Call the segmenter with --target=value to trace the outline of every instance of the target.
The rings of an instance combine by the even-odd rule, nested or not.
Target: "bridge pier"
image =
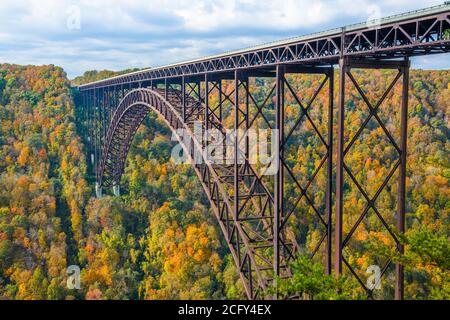
[[[321,66],[307,67],[299,65],[279,65],[276,70],[276,97],[275,128],[279,130],[279,143],[278,156],[279,168],[274,181],[274,208],[276,212],[274,219],[274,252],[279,252],[275,255],[274,272],[280,275],[281,256],[291,257],[297,252],[307,251],[311,258],[318,256],[322,261],[327,274],[331,274],[332,240],[333,168],[333,107],[334,85],[334,68]],[[302,131],[309,132],[309,136],[318,140],[312,151],[316,153],[320,160],[320,164],[306,163],[301,164],[307,167],[311,166],[315,169],[309,175],[299,176],[288,159],[297,155],[297,149],[303,142],[298,140]],[[289,226],[297,219],[301,219],[309,211],[313,211],[315,217],[310,219],[317,219],[318,229],[322,229],[321,240],[314,244],[314,248],[307,250],[306,243],[301,243],[295,234],[295,227]],[[304,93],[309,87],[295,89],[293,81],[298,75],[309,75],[316,79],[318,85],[314,85],[313,95]],[[287,106],[298,109],[296,118],[289,120],[295,124],[288,128],[286,118],[290,115],[286,114]],[[314,183],[318,187],[323,188],[323,196],[316,202],[311,195]],[[327,89],[327,101],[320,110],[316,98]],[[314,119],[313,114],[321,113],[324,117]],[[322,187],[320,180],[325,181]],[[291,246],[285,245],[290,242]]]
[[[120,185],[115,183],[112,188],[113,188],[113,192],[114,196],[119,197],[120,195]]]
[[[372,298],[375,291],[366,286],[350,263],[343,255],[344,248],[348,247],[356,230],[368,216],[370,212],[374,213],[385,230],[394,242],[398,251],[403,254],[403,247],[396,234],[402,234],[405,230],[406,166],[408,95],[410,61],[406,58],[402,60],[359,60],[346,57],[340,59],[339,93],[338,128],[338,142],[336,176],[336,203],[335,236],[334,269],[336,275],[343,273],[342,264],[345,264],[350,271],[359,281],[359,282]],[[377,188],[375,194],[371,194],[355,176],[345,158],[372,119],[375,119],[375,124],[379,126],[389,141],[388,147],[393,147],[396,151],[398,158],[394,165],[389,168],[387,174],[382,182]],[[379,97],[378,101],[374,103],[369,99],[361,84],[355,78],[352,69],[376,70],[374,69],[396,70],[397,72],[393,80]],[[369,116],[360,124],[356,134],[352,137],[345,139],[345,110],[347,106],[345,98],[347,90],[351,88],[358,92],[369,111]],[[394,86],[401,83],[400,122],[400,137],[395,138],[386,126],[386,122],[380,115],[380,107],[388,95],[393,94]],[[382,215],[377,205],[377,200],[380,194],[385,190],[391,179],[397,172],[398,186],[397,209],[395,220],[392,224],[397,224],[396,230],[391,230],[388,218]],[[350,186],[355,186],[367,203],[366,207],[357,220],[349,225],[345,213],[345,194],[344,181]],[[403,299],[404,285],[403,267],[398,262],[395,266],[395,299]],[[385,265],[381,266],[381,276],[384,276],[392,262],[388,261]],[[350,79],[350,87],[346,85],[346,79]],[[347,226],[343,226],[346,219]],[[398,82],[401,77],[403,82]],[[344,174],[349,177],[346,180]]]
[[[95,191],[97,199],[103,198],[102,197],[102,187],[98,184],[100,183],[96,182],[95,187]]]

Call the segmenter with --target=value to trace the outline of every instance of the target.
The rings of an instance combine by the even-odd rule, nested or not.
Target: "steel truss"
[[[101,188],[118,187],[125,167],[127,154],[137,129],[149,112],[156,112],[175,133],[201,182],[227,243],[249,299],[268,298],[267,289],[276,286],[276,279],[291,277],[290,263],[298,254],[307,255],[324,263],[326,273],[353,274],[370,297],[377,298],[373,290],[367,287],[353,263],[346,258],[346,251],[353,249],[352,242],[358,229],[369,215],[376,217],[369,221],[381,226],[399,251],[404,252],[398,236],[405,231],[405,191],[409,56],[450,52],[448,33],[450,22],[448,4],[438,8],[413,15],[385,20],[378,26],[359,25],[251,49],[159,68],[145,70],[81,86],[82,110],[77,113],[83,125],[89,162],[97,182],[97,195],[101,196]],[[366,190],[348,156],[371,122],[378,126],[397,157],[373,195]],[[274,175],[267,175],[250,161],[251,155],[247,135],[240,136],[239,131],[263,127],[277,132],[275,161],[280,165]],[[376,102],[372,102],[355,75],[354,69],[384,69],[397,70],[397,74]],[[399,136],[397,141],[390,130],[392,124],[382,119],[380,107],[401,80],[402,89]],[[202,134],[208,129],[215,129],[223,140],[232,139],[231,148],[223,142],[222,156],[232,162],[214,163],[202,151],[212,142],[195,136],[195,123],[199,123]],[[349,90],[356,91],[369,114],[361,123],[354,136],[346,139],[345,109],[354,105],[355,99],[348,99]],[[392,192],[397,192],[396,226],[392,227],[376,202],[396,177],[398,186]],[[347,190],[356,190],[366,206],[354,222],[345,203]],[[299,174],[292,159],[292,151],[306,143],[314,157],[302,157],[301,165],[309,169]],[[318,77],[317,86],[309,96],[307,87],[298,88],[291,79],[306,74]],[[402,299],[404,288],[403,266],[395,264],[395,299]],[[334,66],[339,63],[338,118],[334,122]],[[255,94],[259,81],[264,81],[269,90],[263,94]],[[337,126],[337,157],[334,165],[333,130]],[[392,262],[387,260],[382,266],[381,275],[386,278]],[[305,239],[304,233],[315,232],[315,239]],[[288,124],[287,118],[293,109],[295,118]],[[176,129],[184,129],[188,137],[178,135]]]
[[[450,27],[450,5],[446,4],[415,14],[385,18],[378,22],[353,25],[307,36],[278,42],[255,48],[162,67],[148,69],[80,86],[83,90],[109,86],[160,80],[199,75],[210,73],[260,67],[275,66],[282,63],[324,64],[338,63],[339,59],[344,56],[375,58],[380,59],[448,52],[450,47],[447,31]]]
[[[401,61],[360,61],[344,58],[340,60],[339,95],[338,140],[336,175],[336,208],[334,270],[337,275],[342,273],[342,263],[354,275],[371,298],[373,294],[373,288],[368,288],[349,261],[343,255],[344,250],[348,245],[358,227],[372,210],[383,227],[393,239],[398,250],[403,253],[403,247],[397,236],[405,231],[405,199],[407,128],[409,73],[410,64],[408,59]],[[392,146],[396,151],[398,158],[391,167],[374,195],[370,195],[365,189],[347,164],[345,158],[371,120],[375,119],[377,126],[378,124],[389,141],[387,147]],[[372,103],[352,73],[352,69],[386,69],[397,70],[397,74],[376,103]],[[369,116],[362,122],[354,136],[346,144],[345,137],[346,82],[347,78],[360,95],[369,111]],[[401,116],[400,127],[400,142],[398,143],[380,116],[380,107],[398,82],[402,78]],[[377,200],[392,178],[398,170],[398,193],[396,223],[396,230],[392,230],[392,228],[377,208]],[[366,203],[365,208],[356,221],[351,224],[349,229],[344,235],[343,222],[346,217],[344,209],[344,184],[345,180],[349,184],[353,184],[361,194]],[[404,283],[403,267],[399,264],[395,265],[395,299],[403,299]],[[381,267],[381,277],[385,274],[391,264],[390,259]]]
[[[406,117],[407,97],[402,102],[401,144],[397,144],[377,114],[377,110],[399,79],[403,77],[403,93],[407,95],[408,61],[358,60],[343,58],[341,64],[338,128],[338,154],[336,166],[336,209],[334,237],[334,248],[332,247],[333,169],[333,120],[334,68],[319,66],[279,65],[275,68],[256,69],[203,77],[186,77],[161,83],[151,83],[146,86],[116,86],[106,89],[95,89],[83,93],[84,115],[90,142],[87,150],[93,154],[95,170],[99,187],[118,186],[125,167],[127,154],[136,131],[148,113],[154,111],[163,117],[172,130],[185,129],[190,137],[187,142],[178,136],[200,180],[226,239],[249,299],[266,298],[267,287],[276,286],[275,279],[291,277],[289,263],[298,254],[307,254],[312,258],[318,255],[329,275],[332,270],[332,258],[334,253],[334,272],[340,274],[344,263],[358,277],[342,253],[349,240],[369,209],[377,210],[374,202],[397,168],[399,172],[399,193],[398,232],[404,232],[405,167]],[[377,120],[399,154],[399,159],[374,197],[370,198],[343,159],[372,117]],[[234,133],[232,151],[224,145],[223,152],[225,159],[233,159],[233,163],[211,163],[201,151],[209,144],[207,139],[198,140],[194,133],[194,122],[200,122],[202,131],[213,128],[219,131],[225,140],[229,128],[246,130],[263,125],[268,129],[279,129],[277,158],[280,168],[275,175],[266,176],[249,162],[248,136],[241,137]],[[317,150],[323,150],[318,163],[302,164],[315,167],[307,178],[296,175],[288,159],[289,145],[297,143],[293,139],[302,126],[317,142]],[[362,97],[370,111],[370,115],[349,143],[344,146],[344,128],[345,82],[346,76]],[[370,102],[352,74],[352,68],[383,68],[399,70],[393,82],[375,105]],[[361,216],[343,239],[342,223],[344,218],[343,195],[344,171],[369,203]],[[302,73],[321,77],[312,95],[307,98],[288,78]],[[313,248],[298,236],[297,228],[318,229],[321,233]],[[320,204],[315,203],[310,191],[322,170],[326,179]],[[328,105],[321,106],[327,116],[314,119],[311,114],[320,105],[316,100],[320,93],[328,90]],[[252,87],[261,77],[272,84],[263,97],[255,98]],[[290,108],[295,108],[296,119],[290,128],[286,128],[285,117],[287,95]],[[397,264],[396,298],[402,298],[403,286],[403,269]],[[395,240],[399,250],[403,250],[395,234],[379,213],[379,218]],[[224,124],[224,114],[232,112],[234,124],[227,129]],[[301,222],[308,210],[313,213],[314,221]],[[204,158],[200,164],[195,161],[199,156]],[[210,98],[213,93],[219,97],[214,101]],[[362,280],[358,278],[362,286],[367,290]]]
[[[318,95],[326,83],[333,79],[333,69],[320,67],[280,66],[275,69],[257,70],[242,72],[238,71],[218,77],[199,79],[183,78],[176,82],[165,82],[163,88],[157,84],[150,84],[150,88],[116,87],[110,90],[97,89],[83,98],[86,103],[86,119],[94,118],[88,125],[91,129],[88,134],[94,136],[93,143],[88,149],[94,152],[97,181],[100,187],[118,186],[124,170],[127,154],[136,131],[148,113],[153,110],[162,115],[173,131],[182,127],[192,134],[195,120],[202,122],[202,130],[213,128],[219,130],[224,138],[228,135],[222,122],[223,110],[227,108],[234,113],[234,125],[231,129],[241,129],[245,131],[256,126],[258,121],[263,121],[269,129],[280,129],[281,117],[277,116],[275,122],[268,120],[270,110],[280,111],[284,104],[282,91],[293,90],[284,74],[307,73],[325,74],[324,80],[314,95]],[[201,165],[193,162],[199,151],[191,151],[191,160],[215,211],[232,252],[249,298],[265,297],[265,293],[276,277],[286,278],[290,276],[289,263],[301,249],[288,221],[294,212],[285,215],[282,203],[284,199],[278,182],[289,168],[282,157],[278,158],[283,168],[277,176],[264,176],[264,172],[259,172],[249,161],[249,148],[247,136],[241,137],[235,134],[233,150],[224,148],[224,156],[235,161],[230,164],[208,164],[207,159]],[[273,85],[261,102],[252,94],[252,78],[273,79]],[[191,136],[192,141],[183,145],[187,151],[196,145],[206,147],[207,141],[196,141],[195,137]],[[328,159],[328,165],[331,169],[331,144],[327,141],[327,154],[321,164]],[[308,111],[314,101],[314,96],[306,109],[299,103],[304,116],[311,121]],[[287,143],[291,133],[279,141],[281,151]],[[213,92],[218,93],[219,99],[214,105],[210,97]],[[227,92],[223,87],[226,82],[232,89]],[[331,194],[327,191],[327,199],[331,199]],[[325,238],[331,239],[328,230]],[[332,112],[332,100],[330,100],[330,112]],[[275,96],[277,103],[271,102]],[[327,213],[327,221],[332,217]],[[330,132],[327,139],[333,138]],[[120,100],[118,107],[113,106]],[[300,117],[296,126],[302,121]],[[330,263],[326,262],[328,271]],[[275,190],[272,186],[275,180]]]
[[[333,173],[332,169],[333,139],[333,115],[334,67],[306,67],[294,68],[290,66],[278,66],[277,71],[277,89],[276,126],[280,131],[279,156],[280,169],[275,179],[275,200],[278,204],[278,214],[276,226],[278,232],[277,251],[288,233],[296,239],[295,243],[296,247],[290,250],[284,246],[289,252],[290,256],[298,252],[309,255],[312,259],[317,254],[321,246],[325,245],[325,253],[323,259],[326,273],[331,274],[332,230],[332,197]],[[289,145],[295,133],[305,122],[310,126],[309,130],[320,142],[325,148],[325,152],[321,157],[320,162],[314,169],[311,175],[302,183],[294,172],[293,166],[288,162]],[[296,235],[289,230],[290,222],[294,219],[299,220],[300,208],[304,210],[311,209],[319,225],[323,227],[324,231],[319,240],[312,250],[306,250],[306,244],[300,245]],[[305,103],[285,76],[289,74],[297,74],[322,75],[319,85]],[[323,208],[318,208],[308,193],[319,172],[325,168],[326,183],[324,187]],[[316,97],[328,87],[328,106],[324,106],[327,116],[321,121],[313,120],[309,113],[317,106]],[[292,127],[286,130],[285,119],[285,97],[289,93],[293,98],[297,116]],[[289,207],[289,198],[284,192],[289,189],[294,192],[295,198]],[[319,124],[326,124],[325,136],[318,128]],[[313,163],[301,163],[307,166],[313,165]],[[297,141],[293,141],[293,145],[297,147]],[[291,180],[293,184],[288,184],[286,180]],[[295,226],[298,227],[300,223]]]

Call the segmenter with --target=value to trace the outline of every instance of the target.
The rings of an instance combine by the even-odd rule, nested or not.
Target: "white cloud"
[[[282,29],[290,29],[302,27],[308,27],[312,25],[316,25],[331,18],[334,14],[333,10],[327,10],[325,3],[321,1],[312,2],[308,0],[286,0],[282,1],[248,0],[243,1],[235,0],[220,0],[211,2],[194,1],[193,5],[179,8],[174,11],[177,15],[183,17],[186,27],[190,29],[206,31],[210,29],[227,28],[238,26],[251,28],[264,26],[265,28]],[[248,10],[240,10],[244,8]]]
[[[79,0],[3,0],[0,9],[0,62],[43,64],[51,63],[63,66],[72,77],[88,69],[143,67],[159,65],[279,39],[326,29],[332,27],[363,21],[368,17],[367,7],[371,4],[378,5],[383,16],[402,12],[442,3],[442,0],[381,0],[377,1],[331,0],[203,0]],[[71,13],[68,9],[74,6],[80,7],[80,29],[67,28],[67,22]]]

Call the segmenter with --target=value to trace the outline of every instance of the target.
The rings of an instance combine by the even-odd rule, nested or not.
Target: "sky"
[[[440,4],[444,0],[334,0],[173,0],[5,0],[1,0],[0,13],[0,63],[35,64],[53,64],[63,67],[71,78],[93,69],[120,70],[130,68],[154,67],[296,36],[365,21],[371,18],[381,17]],[[450,54],[413,58],[413,67],[425,69],[450,69]]]

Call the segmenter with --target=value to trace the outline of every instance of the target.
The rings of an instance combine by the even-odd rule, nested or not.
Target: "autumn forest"
[[[79,96],[76,85],[117,75],[110,71],[90,71],[71,81],[62,68],[54,66],[27,66],[0,64],[0,299],[246,299],[245,293],[231,256],[197,177],[190,166],[175,164],[170,157],[173,144],[170,130],[156,114],[150,113],[138,130],[129,152],[120,196],[106,195],[99,199],[95,197],[95,177],[91,174],[77,113]],[[450,299],[450,185],[450,103],[450,71],[411,70],[409,98],[408,158],[407,167],[406,233],[400,237],[405,246],[405,254],[399,255],[391,239],[372,211],[356,230],[347,247],[346,258],[364,280],[368,267],[390,259],[405,266],[405,299]],[[324,275],[320,254],[312,261],[300,255],[292,266],[294,276],[289,281],[280,281],[279,294],[285,297],[300,292],[303,299],[366,299],[367,295],[348,270],[340,279]],[[382,147],[387,138],[375,122],[371,122],[346,157],[346,161],[369,194],[374,194],[396,160],[393,147]],[[306,122],[304,129],[296,132],[287,157],[294,174],[305,179],[314,172],[323,152],[318,138],[309,134]],[[300,203],[293,225],[305,248],[313,248],[321,236],[310,208]],[[355,75],[370,99],[376,99],[394,76],[390,71],[357,71]],[[356,186],[347,181],[344,206],[348,217],[344,222],[345,233],[366,205]],[[398,138],[399,106],[401,87],[396,87],[381,107],[380,115],[387,123],[394,136]],[[351,91],[345,121],[350,137],[368,114],[361,97]],[[392,183],[377,197],[377,205],[388,223],[395,223],[397,185]],[[290,78],[294,89],[307,100],[321,80],[316,76],[296,75]],[[325,128],[327,92],[319,95],[310,116],[320,123],[319,130]],[[375,291],[374,298],[390,299],[393,291],[393,272],[391,267],[386,273],[382,287]],[[309,192],[319,208],[324,206],[322,195],[325,179],[322,171]],[[80,290],[67,288],[67,267],[77,265],[81,269]],[[270,85],[270,80],[254,80],[254,97],[264,99]],[[298,110],[294,103],[286,103],[287,123],[295,121]],[[297,197],[293,181],[286,192],[292,203]]]

